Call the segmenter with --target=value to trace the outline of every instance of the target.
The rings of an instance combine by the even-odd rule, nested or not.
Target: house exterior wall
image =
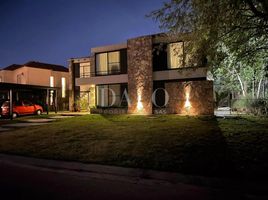
[[[152,114],[152,103],[151,98],[153,87],[152,50],[152,36],[144,36],[146,37],[141,37],[133,39],[128,40],[127,47],[128,76],[128,93],[131,100],[131,104],[128,108],[128,113],[132,114],[136,113],[145,114]]]
[[[214,109],[213,86],[213,82],[211,81],[201,80],[203,81],[176,82],[169,82],[165,83],[165,88],[169,95],[169,102],[165,109],[167,113],[187,115],[214,115]],[[186,107],[187,93],[189,94],[189,98],[190,106]]]
[[[80,63],[89,63],[90,65],[90,74],[92,74],[92,58],[86,57],[84,58],[78,58],[70,59],[68,68],[69,68],[69,93],[69,111],[75,111],[79,110],[80,105],[79,104],[81,99],[81,95],[80,93],[85,91],[88,89],[84,89],[88,86],[88,88],[90,84],[85,81],[80,84],[77,84],[77,81],[85,79],[88,79],[86,78],[80,78]],[[89,95],[92,96],[92,94]]]
[[[113,45],[102,47],[92,48],[92,54],[89,60],[90,62],[90,77],[76,77],[69,79],[74,81],[73,87],[70,87],[71,92],[76,87],[80,87],[80,92],[90,91],[90,107],[92,107],[92,113],[110,113],[118,114],[122,113],[137,114],[145,114],[162,113],[158,110],[165,114],[174,113],[172,114],[193,115],[214,115],[213,82],[206,80],[207,74],[207,68],[201,65],[197,65],[200,67],[183,67],[174,69],[156,70],[153,65],[154,46],[160,42],[167,42],[165,37],[159,39],[159,38],[150,35],[129,39],[126,44]],[[95,108],[95,86],[105,84],[119,84],[122,83],[127,83],[128,87],[128,96],[131,102],[127,108],[114,108],[110,107],[106,108]],[[109,51],[115,51],[123,48],[127,48],[127,74],[96,76],[95,73],[95,53],[101,53]],[[159,82],[164,83],[164,88],[169,96],[169,100],[168,104],[161,108],[153,105],[152,98],[154,86],[157,87],[153,82]],[[185,106],[187,95],[191,106]],[[178,41],[176,38],[168,42],[174,42]],[[70,76],[72,76],[73,72],[71,72],[72,68],[70,68]]]
[[[56,71],[55,71],[48,69],[43,69],[31,67],[24,66],[14,70],[2,70],[0,71],[0,75],[2,78],[2,82],[11,83],[25,84],[29,85],[46,86],[50,87],[50,76],[54,76],[54,87],[60,88],[57,90],[58,94],[58,100],[57,98],[58,105],[61,110],[64,109],[69,109],[65,107],[68,105],[69,100],[68,96],[69,74],[68,72]],[[66,86],[65,97],[62,97],[62,78],[64,77],[66,81]],[[20,77],[18,80],[18,76]]]
[[[1,78],[1,82],[12,83],[14,83],[13,76],[13,75],[12,71],[5,70],[1,70],[0,73]]]

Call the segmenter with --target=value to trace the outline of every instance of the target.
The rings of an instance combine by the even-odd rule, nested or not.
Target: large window
[[[127,106],[127,102],[125,97],[123,94],[126,89],[127,91],[127,84],[112,84],[110,85],[100,85],[96,86],[96,98],[97,96],[96,102],[98,107],[123,107]]]
[[[126,57],[127,57],[125,48],[119,51],[108,52],[104,53],[100,53],[96,54],[96,75],[111,75],[115,74],[126,73],[127,69],[126,63],[127,63]]]
[[[154,45],[153,50],[153,70],[156,71],[166,70],[171,69],[175,69],[179,68],[184,67],[185,63],[184,62],[184,52],[183,48],[184,48],[183,42],[175,42],[177,43],[163,44],[158,44]]]
[[[168,69],[174,69],[178,68],[183,67],[183,42],[178,42],[176,43],[172,43],[167,45],[167,59],[168,63],[167,64]]]
[[[82,78],[86,77],[90,77],[90,63],[88,62],[86,63],[80,63],[80,77]]]

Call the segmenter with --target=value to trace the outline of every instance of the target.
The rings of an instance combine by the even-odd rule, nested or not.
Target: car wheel
[[[18,114],[16,113],[12,113],[12,118],[14,118],[18,117]]]
[[[42,114],[41,110],[37,110],[36,113],[37,115],[41,115]]]

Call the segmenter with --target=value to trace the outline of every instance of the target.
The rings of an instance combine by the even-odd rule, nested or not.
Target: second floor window
[[[167,45],[167,65],[168,69],[174,69],[178,68],[183,67],[183,42],[177,42],[175,43],[171,43]]]
[[[80,63],[80,76],[81,78],[90,77],[90,63],[89,62],[87,63]]]
[[[165,70],[181,68],[186,66],[185,63],[186,62],[185,57],[187,58],[187,55],[185,55],[184,50],[184,43],[182,42],[174,42],[176,43],[162,44],[158,44],[154,45],[153,50],[153,67],[154,71],[158,71]]]
[[[115,52],[100,53],[96,55],[96,75],[107,75],[116,74],[120,74],[121,70],[120,69],[120,51],[113,51]]]

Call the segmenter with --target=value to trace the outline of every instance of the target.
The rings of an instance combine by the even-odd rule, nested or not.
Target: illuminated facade
[[[70,97],[70,110],[87,110],[93,113],[111,113],[115,114],[119,113],[140,114],[167,114],[172,113],[190,115],[213,115],[214,111],[213,103],[213,83],[207,80],[207,68],[203,66],[199,66],[191,67],[187,66],[187,55],[184,55],[184,42],[178,39],[169,40],[165,35],[152,35],[129,39],[126,43],[114,45],[97,47],[91,49],[91,56],[82,58],[69,59],[69,71],[71,78],[70,90],[72,91]]]
[[[7,67],[0,71],[1,82],[8,83],[22,84],[27,85],[42,86],[53,87],[57,88],[57,101],[55,100],[55,96],[54,91],[50,91],[49,100],[49,105],[52,106],[57,102],[57,107],[61,110],[68,110],[68,105],[69,99],[68,94],[69,76],[68,68],[63,66],[33,61],[31,61],[21,65],[14,64]],[[27,94],[27,92],[21,92],[17,96],[21,98],[31,98],[32,94]]]

